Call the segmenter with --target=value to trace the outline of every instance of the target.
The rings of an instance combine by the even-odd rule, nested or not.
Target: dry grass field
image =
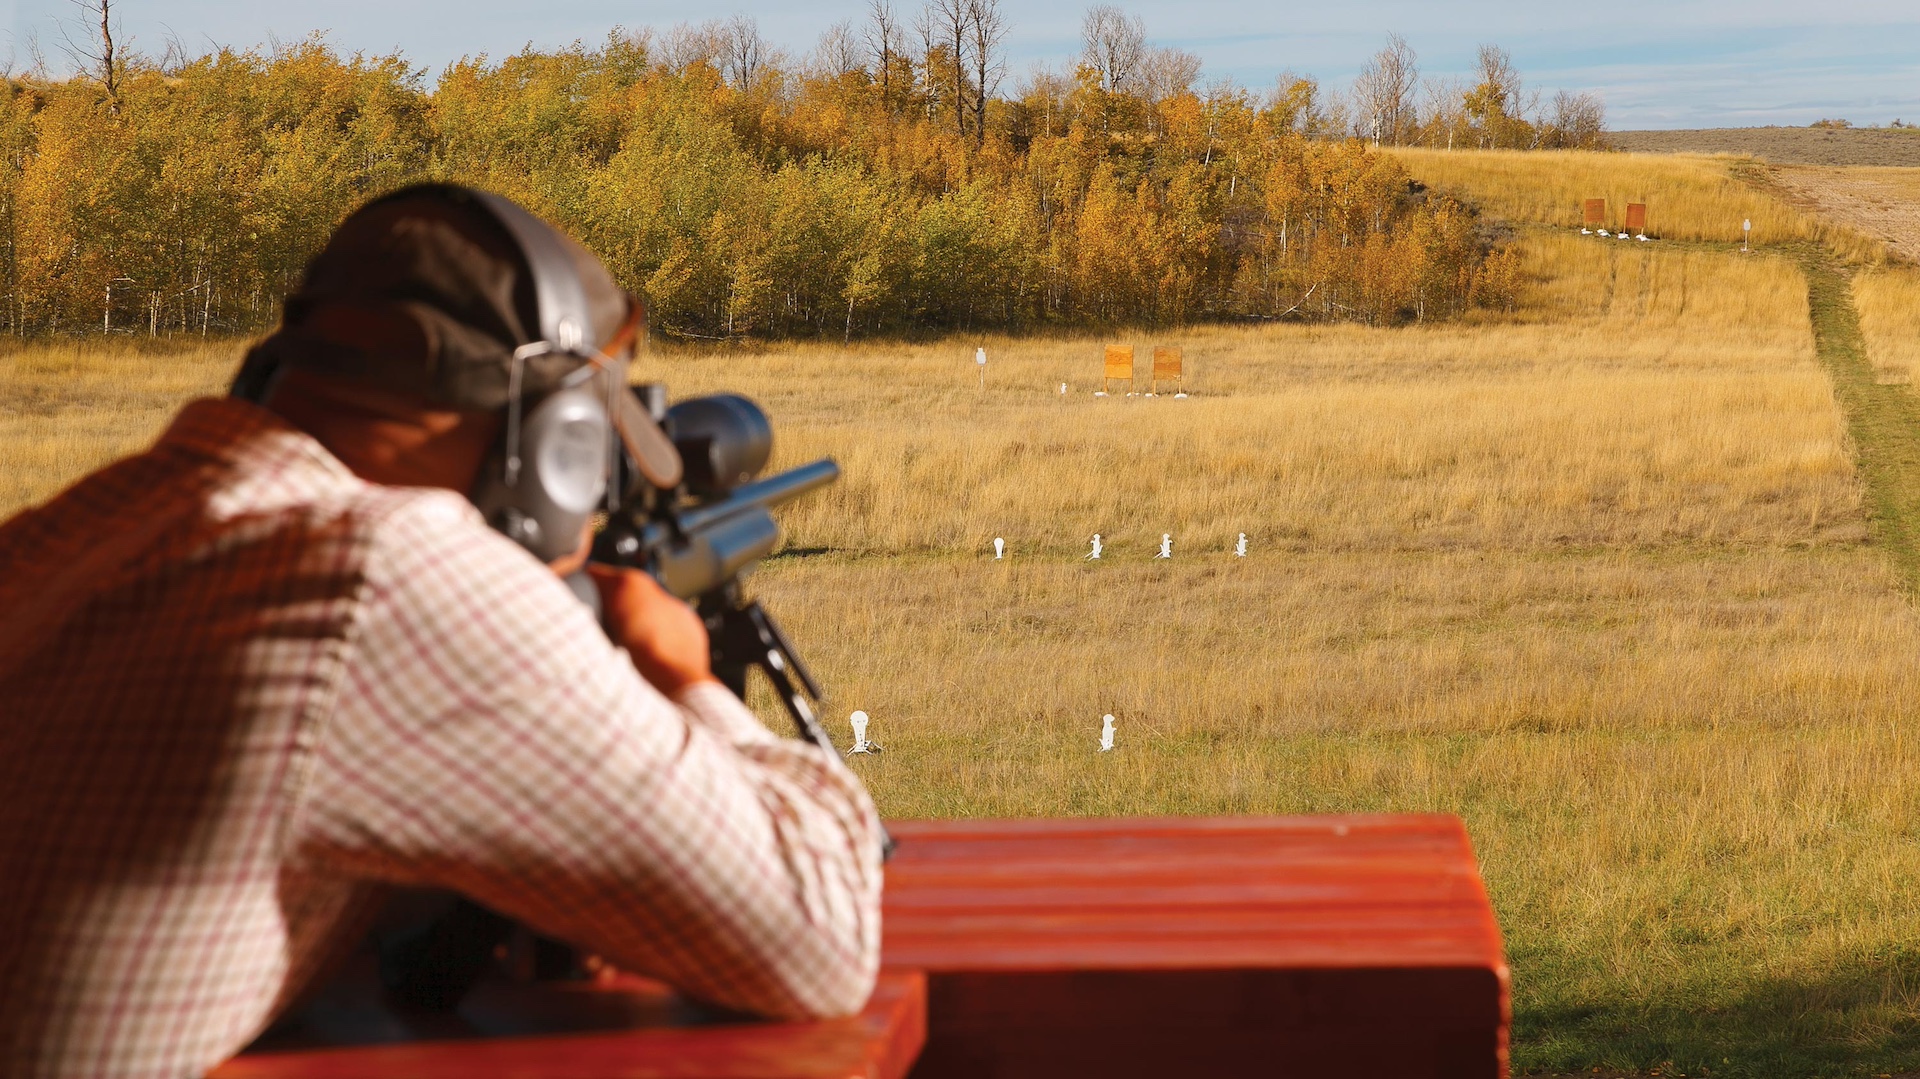
[[[1456,194],[1499,219],[1579,230],[1583,199],[1606,198],[1610,230],[1622,224],[1627,204],[1638,201],[1648,206],[1647,234],[1661,239],[1740,244],[1743,222],[1752,221],[1751,243],[1762,248],[1798,241],[1820,241],[1852,261],[1873,263],[1885,257],[1879,244],[1848,225],[1802,209],[1772,195],[1740,174],[1759,167],[1747,158],[1698,154],[1615,154],[1580,151],[1527,152],[1521,151],[1457,152],[1398,147],[1392,151],[1419,180],[1439,190]]]
[[[1406,154],[1428,183],[1467,191],[1519,227],[1530,283],[1516,315],[1394,330],[1289,326],[1124,333],[1143,357],[1154,342],[1185,346],[1191,399],[1094,398],[1102,339],[1036,338],[892,345],[656,350],[646,367],[681,395],[731,387],[768,405],[784,465],[831,453],[846,469],[841,484],[785,512],[790,546],[753,579],[830,689],[833,716],[864,708],[886,753],[857,762],[890,816],[1431,811],[1463,814],[1473,834],[1513,957],[1519,1069],[1766,1076],[1878,1074],[1919,1065],[1920,739],[1910,724],[1920,687],[1920,625],[1895,566],[1873,545],[1846,421],[1810,331],[1807,280],[1790,258],[1727,252],[1719,220],[1750,213],[1771,243],[1829,236],[1823,226],[1730,179],[1721,160]],[[145,352],[37,345],[0,358],[0,515],[46,497],[77,474],[149,439],[181,398],[223,385],[238,345]],[[1676,191],[1666,233],[1719,243],[1608,244],[1559,229],[1594,183],[1611,196]],[[1864,334],[1887,377],[1909,369],[1917,283],[1889,269],[1856,279]],[[1119,717],[1116,753],[1094,752],[1103,711]],[[983,391],[971,358],[976,344],[991,354]],[[1082,557],[1095,531],[1109,543],[1101,562]],[[1162,532],[1174,535],[1173,560],[1151,559]]]
[[[1853,295],[1871,360],[1879,377],[1886,382],[1913,384],[1916,371],[1920,371],[1920,271],[1901,266],[1883,268],[1856,277],[1853,284]]]

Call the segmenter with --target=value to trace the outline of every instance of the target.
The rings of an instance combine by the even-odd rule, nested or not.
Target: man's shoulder
[[[534,610],[557,608],[571,614],[580,605],[557,577],[526,550],[486,524],[477,509],[462,496],[449,490],[371,485],[356,497],[352,513],[361,520],[370,551],[369,572],[377,587],[390,596],[410,595],[414,601],[445,605],[459,595],[458,607],[477,601],[492,609],[516,609],[525,617],[535,617]]]
[[[472,503],[454,491],[437,488],[387,486],[369,483],[354,493],[350,501],[350,512],[364,521],[367,527],[387,537],[400,537],[495,534],[485,523]]]
[[[363,654],[378,674],[368,674],[370,682],[393,682],[396,669],[410,685],[429,671],[487,670],[486,686],[463,686],[477,700],[539,700],[539,686],[605,684],[610,677],[633,678],[631,665],[619,661],[588,607],[546,566],[519,545],[486,525],[479,512],[455,492],[379,487],[364,494],[356,510],[367,522],[368,633],[363,638]]]
[[[436,488],[402,487],[369,484],[354,495],[346,509],[364,535],[374,558],[392,572],[414,573],[434,567],[510,575],[527,568],[540,568],[528,553],[489,526],[469,500],[454,491]]]

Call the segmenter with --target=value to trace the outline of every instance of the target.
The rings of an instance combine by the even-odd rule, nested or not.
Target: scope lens
[[[665,429],[683,457],[687,490],[697,497],[724,494],[757,476],[771,457],[772,430],[764,411],[750,399],[736,394],[719,394],[686,399],[667,410]]]

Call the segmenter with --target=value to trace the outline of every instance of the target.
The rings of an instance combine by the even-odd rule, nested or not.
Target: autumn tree
[[[1286,71],[1279,76],[1269,99],[1268,110],[1273,126],[1279,131],[1310,138],[1323,137],[1338,128],[1327,108],[1324,95],[1316,79]]]
[[[1605,110],[1603,100],[1595,93],[1559,90],[1551,100],[1549,111],[1542,121],[1542,145],[1552,148],[1595,149],[1602,145],[1605,128]]]
[[[802,62],[783,55],[746,18],[609,34],[602,42],[455,61],[431,80],[404,57],[341,56],[320,40],[152,61],[115,46],[114,102],[95,74],[13,76],[0,83],[0,328],[11,333],[250,333],[272,324],[305,264],[341,219],[366,198],[424,178],[474,184],[514,197],[579,237],[647,304],[653,332],[680,338],[802,337],[1253,318],[1398,322],[1450,317],[1473,303],[1510,304],[1517,279],[1512,257],[1492,254],[1470,209],[1417,190],[1397,161],[1349,138],[1339,109],[1311,78],[1288,76],[1265,95],[1204,78],[1196,57],[1148,44],[1140,21],[1111,6],[1089,10],[1080,62],[1072,71],[1039,71],[1003,97],[1002,10],[989,0],[954,0],[940,29],[923,18],[917,55],[883,0],[861,36],[842,23]],[[1477,133],[1523,104],[1516,77],[1468,118]],[[1540,125],[1557,141],[1592,127],[1572,98]]]
[[[808,59],[810,74],[829,79],[837,79],[865,71],[863,48],[850,20],[842,20],[824,31]]]
[[[967,0],[927,0],[916,18],[915,27],[922,40],[924,62],[923,79],[927,92],[929,117],[942,108],[950,110],[956,134],[964,137],[969,112],[967,62]]]
[[[1464,96],[1464,109],[1482,148],[1532,148],[1537,140],[1534,126],[1525,118],[1537,105],[1538,94],[1528,92],[1507,51],[1494,45],[1484,44],[1477,50],[1475,84]]]
[[[896,92],[899,70],[907,61],[903,48],[904,32],[890,0],[870,0],[869,15],[864,40],[875,64],[875,78],[879,82],[881,102],[890,112],[897,108]],[[898,81],[910,89],[912,82],[911,68],[907,65],[906,78]]]
[[[1457,141],[1463,143],[1470,141],[1472,136],[1466,105],[1468,91],[1458,79],[1429,79],[1423,81],[1423,98],[1421,132],[1421,141],[1429,147],[1453,150]]]
[[[739,91],[753,87],[765,69],[768,59],[769,47],[762,37],[756,20],[743,14],[736,14],[721,24],[718,36],[718,59],[722,72],[731,86]]]

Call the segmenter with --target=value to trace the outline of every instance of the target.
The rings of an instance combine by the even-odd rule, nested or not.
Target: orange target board
[[[1182,350],[1178,347],[1155,347],[1153,357],[1153,379],[1179,380],[1182,373]]]
[[[1626,206],[1625,228],[1629,233],[1644,233],[1646,225],[1646,214],[1647,206],[1643,203],[1631,203]]]
[[[1606,199],[1586,199],[1583,205],[1584,215],[1583,222],[1587,227],[1604,226],[1606,217]]]
[[[1105,348],[1105,362],[1102,392],[1106,391],[1114,380],[1123,380],[1127,385],[1128,392],[1133,388],[1133,367],[1134,351],[1132,346],[1110,345]]]
[[[1158,394],[1160,382],[1165,381],[1173,383],[1177,389],[1181,385],[1183,362],[1183,355],[1180,347],[1156,346],[1153,353],[1152,385],[1151,392]]]

